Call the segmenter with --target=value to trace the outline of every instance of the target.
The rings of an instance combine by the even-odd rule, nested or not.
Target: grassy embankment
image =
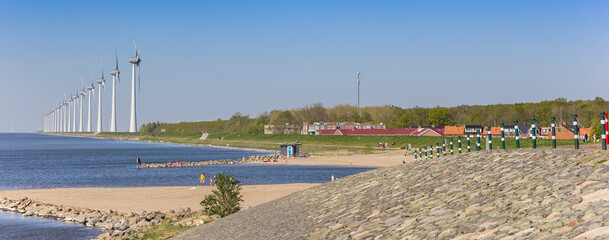
[[[396,150],[402,147],[407,147],[409,143],[413,148],[428,147],[431,145],[435,146],[437,141],[441,146],[444,139],[449,141],[449,137],[388,136],[341,136],[327,135],[321,136],[299,135],[267,135],[245,134],[211,133],[207,140],[199,140],[201,134],[187,133],[102,133],[97,136],[112,138],[138,138],[143,141],[198,145],[205,145],[226,146],[228,143],[231,147],[252,148],[270,150],[279,150],[277,143],[288,142],[294,142],[298,141],[303,144],[301,147],[301,152],[308,152],[321,155],[350,154],[375,153],[385,151],[378,147],[378,142],[387,142],[389,145],[388,150]],[[537,147],[551,147],[551,140],[548,139],[537,139]],[[520,148],[532,148],[532,139],[520,139]],[[509,137],[506,141],[506,148],[511,149],[515,148],[515,140]],[[573,140],[558,140],[556,144],[560,146],[567,145],[573,145]],[[493,148],[497,149],[501,147],[501,141],[496,137],[493,141]],[[471,148],[475,149],[476,141],[476,137],[471,137]],[[453,136],[454,151],[457,152],[457,138]],[[462,136],[462,149],[466,149],[466,139]],[[481,138],[481,148],[485,150],[485,145],[484,138]]]

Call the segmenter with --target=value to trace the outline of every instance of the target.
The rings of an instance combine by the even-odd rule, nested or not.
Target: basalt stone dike
[[[378,169],[354,175],[320,185],[232,215],[190,230],[180,235],[174,239],[506,239],[609,239],[609,175],[608,154],[591,152],[547,150],[502,150],[489,152],[485,151],[424,160],[399,166]]]

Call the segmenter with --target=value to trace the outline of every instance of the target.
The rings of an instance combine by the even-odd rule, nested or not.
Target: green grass
[[[437,142],[441,146],[444,139],[450,142],[450,137],[405,136],[351,136],[329,135],[314,136],[310,135],[268,135],[246,134],[214,133],[209,134],[208,140],[199,140],[201,134],[195,133],[102,133],[98,136],[109,137],[140,137],[142,141],[161,142],[184,144],[204,145],[207,144],[221,146],[228,144],[233,147],[252,148],[268,150],[279,150],[278,143],[298,141],[303,144],[300,151],[314,153],[320,155],[329,154],[333,155],[338,154],[362,154],[375,153],[386,151],[378,147],[378,142],[385,142],[389,143],[388,150],[400,149],[402,147],[407,147],[409,143],[414,148],[429,147],[431,144],[435,148]],[[551,147],[551,140],[547,139],[537,139],[537,147]],[[520,139],[520,148],[532,148],[532,139]],[[557,140],[557,146],[573,146],[573,140]],[[506,138],[506,148],[511,149],[515,148],[515,140],[512,138]],[[502,146],[499,138],[493,138],[493,149],[498,149]],[[474,151],[476,144],[476,137],[470,137],[470,148]],[[453,147],[455,153],[458,149],[457,138],[453,137]],[[465,152],[467,147],[466,138],[462,137],[462,148]],[[485,140],[481,137],[481,149],[485,149]],[[396,145],[392,145],[395,141]]]
[[[162,239],[168,239],[181,233],[187,230],[193,228],[191,227],[175,226],[169,222],[166,222],[161,224],[153,226],[145,230],[142,230],[129,233],[131,239],[153,240]]]

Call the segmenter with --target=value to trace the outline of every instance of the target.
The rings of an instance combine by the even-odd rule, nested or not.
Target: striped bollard
[[[426,159],[427,161],[428,155],[427,147],[424,147],[425,151],[424,149],[425,155],[425,161]]]
[[[453,141],[451,136],[450,141],[450,154],[453,155]]]
[[[609,123],[606,121],[609,120],[609,118],[607,116],[607,112],[605,112],[605,142],[606,142],[608,146],[609,144]]]
[[[536,149],[536,133],[535,118],[531,118],[531,130],[532,146],[533,149]]]
[[[552,142],[552,148],[556,148],[556,129],[555,118],[553,115],[551,118],[551,126]],[[602,117],[602,112],[601,115],[601,120],[603,116]]]
[[[443,156],[446,156],[447,149],[446,148],[446,139],[444,139],[443,142],[443,147],[442,148],[443,152]]]
[[[486,150],[490,150],[488,151],[492,150],[492,135],[491,128],[489,125],[487,129],[488,133],[488,149]]]
[[[417,152],[415,148],[414,153],[414,160],[417,161]]]
[[[460,154],[462,153],[461,142],[461,136],[458,136],[458,153]]]
[[[436,150],[437,158],[441,157],[440,156],[440,151],[439,142],[436,142]]]
[[[470,141],[470,137],[468,132],[467,137],[467,152],[471,152]]]
[[[419,151],[419,159],[423,159],[422,156],[422,150],[420,147],[418,153]]]
[[[579,129],[577,119],[577,114],[573,114],[573,122],[574,132],[573,130],[574,136],[574,141],[575,149],[579,149]]]
[[[501,139],[501,148],[504,149],[505,149],[505,139],[504,130],[504,126],[503,122],[500,123]]]
[[[604,112],[602,112],[600,113],[601,131],[601,138],[602,144],[601,142],[602,148],[602,150],[607,150],[606,134],[605,129],[606,121],[605,117]]]
[[[433,159],[434,152],[433,148],[433,144],[431,144],[430,147],[430,159]]]
[[[516,146],[515,147],[516,149],[520,148],[519,139],[519,134],[518,121],[516,120],[514,120],[515,139]]]
[[[480,151],[480,131],[478,128],[477,133],[477,140],[476,151]]]

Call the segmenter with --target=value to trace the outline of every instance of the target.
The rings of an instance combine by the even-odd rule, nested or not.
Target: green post
[[[437,158],[441,157],[440,156],[440,151],[439,142],[436,142],[436,150]]]
[[[502,149],[505,149],[505,139],[504,130],[504,126],[503,122],[500,123],[501,139]]]
[[[520,148],[519,139],[519,134],[518,121],[516,120],[514,120],[515,139],[516,144],[515,148],[517,149]]]
[[[450,141],[450,155],[453,155],[453,140],[451,136]]]
[[[458,153],[460,154],[462,153],[461,142],[461,136],[458,136]]]
[[[446,139],[444,139],[443,142],[443,147],[442,148],[443,152],[443,156],[446,156],[446,151],[447,153],[446,149],[447,151],[446,146]]]
[[[423,159],[422,156],[422,150],[420,147],[418,153],[419,151],[419,159],[423,160],[421,159]]]
[[[470,141],[470,137],[468,132],[467,137],[467,152],[471,152]]]
[[[556,148],[556,129],[555,118],[553,115],[551,118],[551,126],[552,142],[552,148]],[[604,132],[604,128],[603,126],[603,130]],[[601,123],[603,122],[602,120]]]
[[[573,114],[573,121],[574,133],[573,131],[574,137],[575,149],[579,149],[579,128],[577,120],[577,114]]]
[[[480,151],[481,147],[480,146],[480,139],[481,141],[480,135],[480,131],[479,129],[475,131],[477,131],[477,140],[476,151]]]
[[[433,144],[431,144],[430,147],[430,159],[433,159],[434,152],[433,148]]]
[[[492,138],[491,127],[489,126],[487,127],[488,137],[488,149],[486,150],[490,150],[488,151],[492,150]]]
[[[531,118],[531,132],[532,144],[532,148],[535,149],[536,149],[536,133],[535,118]]]
[[[417,158],[417,152],[415,148],[414,153],[414,159],[416,162]]]

